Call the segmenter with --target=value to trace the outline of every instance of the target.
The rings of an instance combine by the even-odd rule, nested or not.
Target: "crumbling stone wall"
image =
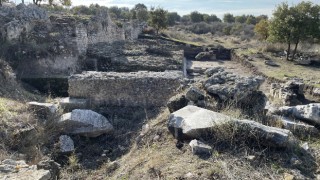
[[[93,105],[102,106],[138,107],[159,107],[165,105],[168,99],[174,95],[180,86],[180,81],[182,77],[182,73],[179,71],[153,72],[142,71],[126,73],[106,72],[98,72],[88,71],[81,74],[72,75],[69,79],[69,96],[76,98],[88,98]]]
[[[25,5],[21,4],[17,6],[8,6],[0,7],[0,39],[11,45],[11,54],[13,60],[17,61],[18,65],[18,77],[51,76],[66,76],[74,72],[80,72],[81,63],[81,56],[86,55],[87,49],[89,45],[104,42],[111,43],[117,41],[122,41],[128,39],[133,39],[137,38],[137,33],[141,32],[143,27],[138,24],[130,24],[120,27],[113,23],[106,11],[100,11],[94,16],[82,16],[64,15],[58,14],[49,16],[45,10],[34,5]],[[128,31],[133,33],[125,33]]]

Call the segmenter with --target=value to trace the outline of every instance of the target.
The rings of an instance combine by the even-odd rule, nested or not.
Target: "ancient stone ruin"
[[[69,96],[73,98],[83,98],[88,99],[93,106],[102,106],[100,105],[108,106],[131,107],[160,107],[166,104],[167,100],[175,94],[180,85],[180,81],[183,76],[181,72],[177,71],[153,72],[149,72],[143,71],[126,73],[110,72],[94,72],[90,71],[70,76],[69,81]]]

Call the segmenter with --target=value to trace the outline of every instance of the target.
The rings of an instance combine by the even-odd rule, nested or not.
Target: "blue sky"
[[[93,3],[98,3],[96,4],[107,6],[132,7],[138,3],[143,3],[149,8],[152,6],[159,6],[169,11],[175,11],[182,15],[188,14],[193,11],[198,11],[203,13],[214,14],[221,17],[226,13],[231,13],[235,15],[248,14],[258,15],[263,14],[271,15],[277,4],[279,4],[284,1],[278,0],[72,0],[73,5],[89,5]],[[290,4],[295,4],[301,2],[301,0],[286,0]],[[320,4],[320,0],[312,0],[313,3]],[[12,0],[18,3],[22,0]],[[24,0],[27,2],[32,0]]]

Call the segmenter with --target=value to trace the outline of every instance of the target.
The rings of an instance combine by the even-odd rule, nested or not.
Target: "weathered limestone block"
[[[239,120],[220,113],[215,112],[194,106],[189,105],[175,112],[170,115],[168,123],[168,127],[170,131],[177,139],[194,138],[200,139],[201,138],[207,138],[211,136],[216,132],[222,131],[226,131],[225,127],[226,128],[232,128],[235,138],[237,135],[245,138],[243,139],[254,139],[258,141],[267,146],[276,147],[290,147],[296,144],[296,140],[292,134],[289,130],[266,126],[254,121],[246,120]]]
[[[293,117],[301,120],[311,124],[320,125],[320,103],[313,103],[305,105],[289,106],[284,106],[277,109],[275,109],[271,112],[269,113],[274,114],[275,114],[287,117]]]
[[[111,133],[113,131],[113,127],[107,119],[103,116],[102,115],[90,110],[84,110],[76,109],[69,113],[63,114],[58,123],[58,125],[65,133],[72,134],[77,134],[89,137],[96,137],[103,134],[107,133]]]
[[[154,72],[149,72],[143,71],[127,73],[105,72],[93,72],[89,71],[74,75],[69,78],[69,96],[76,98],[84,98],[89,99],[89,101],[96,105],[118,106],[131,107],[158,107],[166,105],[169,98],[173,96],[180,85],[180,81],[182,77],[182,73],[178,71]]]

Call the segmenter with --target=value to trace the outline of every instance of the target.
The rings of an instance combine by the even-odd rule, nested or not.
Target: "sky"
[[[288,2],[289,5],[294,4],[301,2],[301,0],[239,0],[72,0],[72,5],[84,5],[97,4],[110,7],[110,6],[127,7],[132,8],[135,4],[140,3],[145,4],[148,8],[152,7],[161,7],[171,12],[177,12],[181,15],[189,14],[190,12],[195,11],[202,12],[200,13],[214,14],[221,18],[226,13],[230,13],[234,15],[250,14],[254,15],[258,15],[265,14],[271,17],[273,11],[277,5],[284,1]],[[316,4],[320,4],[320,0],[312,0],[310,1]],[[22,1],[20,0],[13,0],[14,2],[19,3]],[[30,2],[33,0],[25,0],[25,2]]]

